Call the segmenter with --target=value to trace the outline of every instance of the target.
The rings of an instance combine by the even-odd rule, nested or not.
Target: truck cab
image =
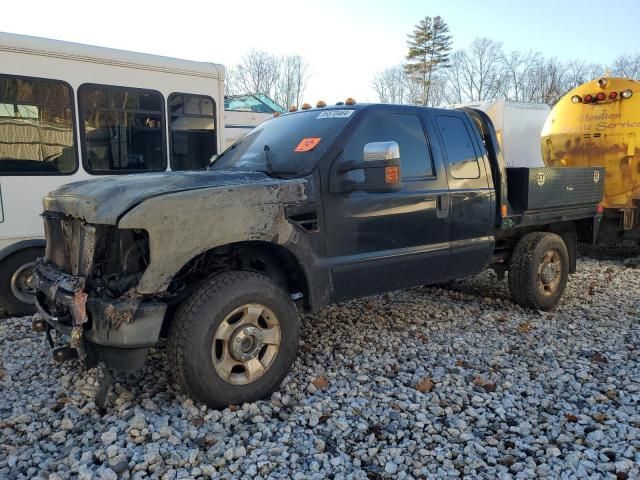
[[[598,203],[603,185],[567,184],[567,176],[550,168],[541,174],[546,183],[565,192],[550,204],[541,189],[530,193],[526,183],[516,191],[509,190],[509,179],[490,119],[475,110],[443,110],[402,105],[356,104],[350,101],[343,105],[305,109],[264,122],[218,156],[206,171],[159,173],[75,183],[50,193],[43,201],[47,251],[36,267],[37,330],[68,333],[70,342],[53,352],[59,359],[80,358],[87,367],[103,361],[111,369],[137,369],[161,336],[169,336],[168,358],[175,378],[192,396],[214,407],[258,399],[274,390],[284,378],[297,352],[300,310],[318,310],[333,302],[476,274],[489,266],[502,273],[509,269],[509,284],[516,303],[549,311],[559,304],[569,273],[575,270],[575,240],[590,238],[599,218]],[[516,169],[512,179],[540,178],[538,172]]]

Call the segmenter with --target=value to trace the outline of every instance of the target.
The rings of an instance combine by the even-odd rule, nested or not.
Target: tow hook
[[[34,332],[41,333],[46,331],[47,330],[47,326],[46,322],[42,319],[37,319],[32,321],[32,329]]]
[[[57,363],[62,363],[66,361],[73,360],[78,358],[78,354],[77,350],[68,346],[63,346],[54,349],[53,354],[53,358]]]

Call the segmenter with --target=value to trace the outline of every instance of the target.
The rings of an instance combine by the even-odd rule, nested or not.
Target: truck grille
[[[46,260],[58,267],[65,273],[75,276],[89,277],[93,269],[96,244],[96,227],[88,224],[82,220],[50,212],[45,212],[44,217],[45,234],[47,242],[45,256]]]

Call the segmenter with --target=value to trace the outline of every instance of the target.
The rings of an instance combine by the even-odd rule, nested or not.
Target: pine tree
[[[414,31],[408,35],[407,44],[409,49],[406,58],[405,71],[413,81],[419,84],[422,94],[422,104],[427,106],[433,77],[438,69],[449,67],[449,53],[451,49],[451,36],[446,22],[439,16],[431,17],[427,16],[415,26]]]

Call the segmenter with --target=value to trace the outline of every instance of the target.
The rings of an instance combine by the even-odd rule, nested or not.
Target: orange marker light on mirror
[[[394,184],[399,182],[399,170],[397,166],[388,166],[390,167],[385,167],[385,183],[390,184]]]
[[[506,204],[502,204],[501,207],[501,215],[502,217],[506,217],[507,215],[507,206]]]

